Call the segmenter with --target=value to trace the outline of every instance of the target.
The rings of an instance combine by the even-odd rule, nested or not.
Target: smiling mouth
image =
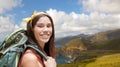
[[[48,35],[42,35],[43,40],[44,39],[47,39],[51,37]]]

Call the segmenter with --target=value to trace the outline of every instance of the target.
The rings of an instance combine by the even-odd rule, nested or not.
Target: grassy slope
[[[114,55],[109,55],[98,57],[99,58],[89,59],[81,62],[77,62],[69,64],[63,64],[56,66],[59,67],[119,67],[120,66],[119,62],[120,64],[120,54],[112,54]]]
[[[119,67],[120,66],[119,62],[120,64],[120,54],[114,54],[112,55],[108,55],[97,58],[96,59],[94,62],[89,63],[84,67]]]

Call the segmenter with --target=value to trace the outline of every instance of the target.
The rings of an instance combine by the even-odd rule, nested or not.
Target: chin
[[[43,40],[44,43],[46,43],[50,40]]]

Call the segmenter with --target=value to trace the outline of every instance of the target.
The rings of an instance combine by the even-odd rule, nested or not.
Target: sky
[[[31,16],[31,14],[35,11],[39,12],[40,11],[45,11],[49,13],[49,14],[53,19],[55,27],[55,36],[56,38],[59,37],[71,36],[81,34],[92,34],[103,31],[116,29],[120,29],[120,0],[0,0],[0,41],[4,39],[7,35],[15,30],[20,28],[24,28],[26,27],[26,23],[22,21],[24,17],[25,18]]]

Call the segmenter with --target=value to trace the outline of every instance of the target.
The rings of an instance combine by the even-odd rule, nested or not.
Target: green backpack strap
[[[39,55],[41,57],[46,61],[48,60],[46,59],[48,59],[46,55],[41,51],[40,50],[37,45],[26,45],[26,48],[31,48],[35,50]]]

